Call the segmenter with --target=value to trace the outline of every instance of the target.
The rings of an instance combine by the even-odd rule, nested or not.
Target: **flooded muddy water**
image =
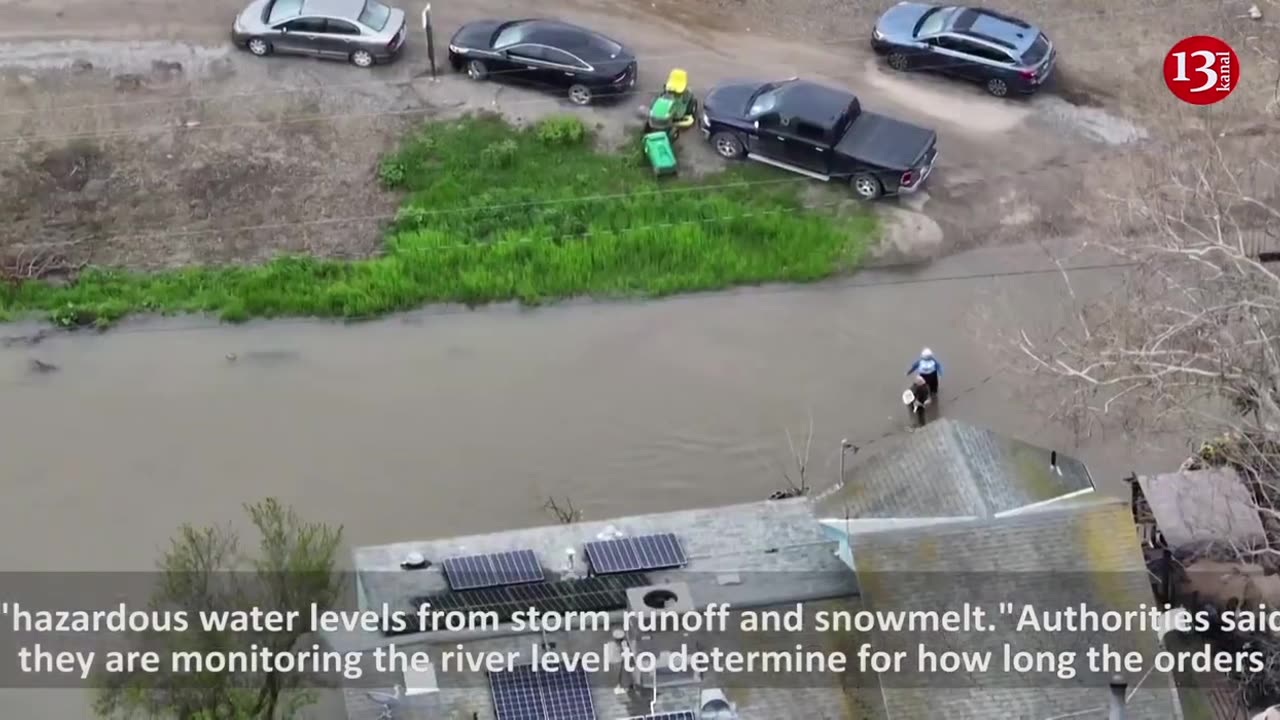
[[[11,569],[146,569],[177,524],[235,520],[241,503],[271,494],[280,497],[314,519],[344,524],[354,545],[543,523],[545,497],[567,498],[591,517],[755,500],[783,487],[782,466],[789,461],[785,429],[801,440],[813,415],[814,435],[808,482],[819,489],[834,482],[840,438],[861,444],[906,425],[898,402],[907,366],[922,345],[930,345],[945,363],[944,413],[1082,455],[1103,485],[1116,489],[1119,476],[1181,457],[1176,447],[1169,454],[1088,440],[1077,450],[1071,432],[1032,406],[1021,377],[1001,375],[994,324],[1042,331],[1057,320],[1066,291],[1038,248],[958,255],[917,274],[868,273],[839,283],[802,288],[767,288],[632,304],[575,304],[539,309],[434,310],[373,323],[343,326],[319,322],[275,322],[228,328],[184,318],[128,325],[104,334],[56,335],[32,347],[13,343],[0,351],[0,457],[4,458],[7,498],[0,512],[0,567]],[[1115,283],[1113,271],[1091,271],[1072,278],[1078,295]],[[998,264],[1005,276],[982,277]],[[37,372],[33,359],[56,367]]]

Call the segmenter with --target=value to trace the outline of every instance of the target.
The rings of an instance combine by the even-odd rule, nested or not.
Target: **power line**
[[[0,117],[27,114],[61,112],[119,107],[131,107],[181,103],[240,99],[293,93],[324,92],[349,88],[365,88],[373,86],[413,86],[417,80],[370,80],[310,86],[292,85],[276,89],[205,95],[194,95],[179,98],[58,106],[20,110],[0,111]],[[707,49],[699,49],[672,53],[652,54],[637,56],[637,61],[677,58],[711,56],[730,57],[723,52]],[[1163,6],[1138,8],[1109,14],[1107,18],[1116,17],[1141,16],[1151,14],[1167,14],[1171,7],[1178,5],[1194,6],[1193,2],[1175,2]],[[1116,48],[1099,49],[1075,54],[1079,56],[1130,54],[1136,49],[1169,48],[1169,43],[1126,45],[1124,49]],[[868,41],[864,38],[812,42],[809,46],[834,47],[853,44],[860,45]],[[1056,18],[1054,22],[1064,22],[1079,19],[1098,21],[1098,13],[1081,13]],[[500,70],[489,72],[490,76],[520,72],[520,70]],[[920,66],[922,70],[932,69],[937,66]]]

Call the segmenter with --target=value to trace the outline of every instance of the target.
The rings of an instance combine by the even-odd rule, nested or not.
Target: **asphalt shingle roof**
[[[847,466],[843,487],[824,497],[819,506],[823,517],[886,518],[959,517],[986,517],[1095,487],[1085,464],[1058,452],[1056,470],[1050,466],[1052,451],[964,422],[941,418],[894,444]]]
[[[1049,634],[1014,631],[1024,604],[1047,610],[1085,605],[1094,610],[1132,610],[1154,602],[1128,503],[1109,500],[1063,508],[1046,508],[1004,518],[950,523],[856,535],[850,542],[864,602],[872,609],[954,609],[969,601],[993,609],[1002,600],[1015,601],[1015,614],[992,618],[997,631],[882,637],[881,643],[904,648],[922,641],[939,650],[992,650],[999,659],[1002,644],[1025,650],[1082,651],[1105,643],[1122,652],[1139,651],[1149,660],[1159,647],[1155,632],[1068,632]],[[936,717],[1040,720],[1073,713],[1072,718],[1106,718],[1106,676],[1090,676],[1086,668],[1077,685],[1040,675],[1012,676],[1002,672],[944,677],[933,687],[922,687],[926,678],[919,675],[883,678],[885,703],[890,720]],[[1169,676],[1153,672],[1148,677],[1128,677],[1133,695],[1126,720],[1167,720],[1175,716]]]

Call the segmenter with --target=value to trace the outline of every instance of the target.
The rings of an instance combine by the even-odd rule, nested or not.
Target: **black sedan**
[[[472,22],[459,29],[449,43],[449,60],[456,70],[466,72],[473,80],[502,79],[564,92],[572,103],[586,106],[598,98],[619,97],[634,89],[637,78],[637,64],[635,56],[616,41],[587,29],[554,20],[526,19],[504,22],[493,20]]]
[[[901,2],[884,12],[873,29],[872,45],[876,52],[887,57],[888,65],[897,70],[928,70],[982,84],[991,95],[1003,97],[1011,93],[1034,94],[1051,75],[1056,55],[1053,44],[1035,25],[988,9],[959,6],[938,6],[914,2]]]

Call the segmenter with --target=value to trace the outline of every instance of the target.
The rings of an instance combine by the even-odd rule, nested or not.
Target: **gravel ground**
[[[1073,103],[1118,106],[1150,118],[1184,107],[1171,98],[1161,79],[1163,58],[1176,41],[1191,35],[1213,34],[1229,42],[1242,57],[1242,84],[1222,106],[1243,115],[1259,112],[1274,99],[1280,54],[1280,37],[1276,24],[1280,19],[1280,1],[1257,0],[1265,18],[1261,23],[1246,18],[1253,0],[1001,0],[973,4],[992,7],[1040,25],[1059,47],[1061,71],[1057,91]],[[783,37],[830,43],[849,41],[860,51],[876,17],[897,0],[875,0],[853,3],[836,0],[697,0],[692,19],[731,18],[735,28],[750,28]],[[681,5],[664,0],[663,8]]]
[[[415,35],[402,61],[369,72],[337,63],[285,58],[256,59],[225,45],[226,25],[239,0],[215,0],[194,6],[147,0],[103,0],[92,13],[84,0],[56,0],[34,7],[21,0],[0,0],[0,11],[12,11],[0,50],[0,146],[0,211],[10,220],[0,231],[0,254],[145,268],[261,261],[285,251],[354,258],[377,251],[380,225],[398,202],[375,184],[376,160],[415,122],[477,109],[497,110],[520,120],[569,109],[562,100],[447,75],[435,83],[425,77],[425,44]],[[1223,19],[1244,12],[1232,4],[1073,1],[1058,3],[1010,0],[1004,8],[1042,23],[1062,48],[1064,73],[1053,89],[1032,101],[995,101],[974,89],[923,76],[898,76],[883,70],[865,47],[870,23],[888,2],[855,5],[819,0],[696,0],[679,3],[626,0],[560,0],[538,3],[538,14],[563,17],[596,27],[632,44],[642,57],[642,85],[654,90],[671,65],[689,69],[696,89],[728,77],[802,75],[849,86],[871,107],[938,128],[944,158],[927,191],[886,214],[898,226],[883,257],[919,259],[977,244],[1025,240],[1028,234],[1075,232],[1088,221],[1092,204],[1125,158],[1207,114],[1171,110],[1171,99],[1158,77],[1158,58],[1183,34],[1228,23],[1230,39],[1253,26]],[[442,35],[474,17],[531,14],[526,4],[485,0],[464,7],[438,6],[436,21]],[[1259,117],[1269,95],[1245,66],[1243,85],[1216,114]],[[588,112],[610,143],[623,143],[634,134],[634,106]],[[682,143],[682,157],[694,170],[716,166],[694,137]],[[1152,44],[1135,49],[1127,41],[1136,36]]]

